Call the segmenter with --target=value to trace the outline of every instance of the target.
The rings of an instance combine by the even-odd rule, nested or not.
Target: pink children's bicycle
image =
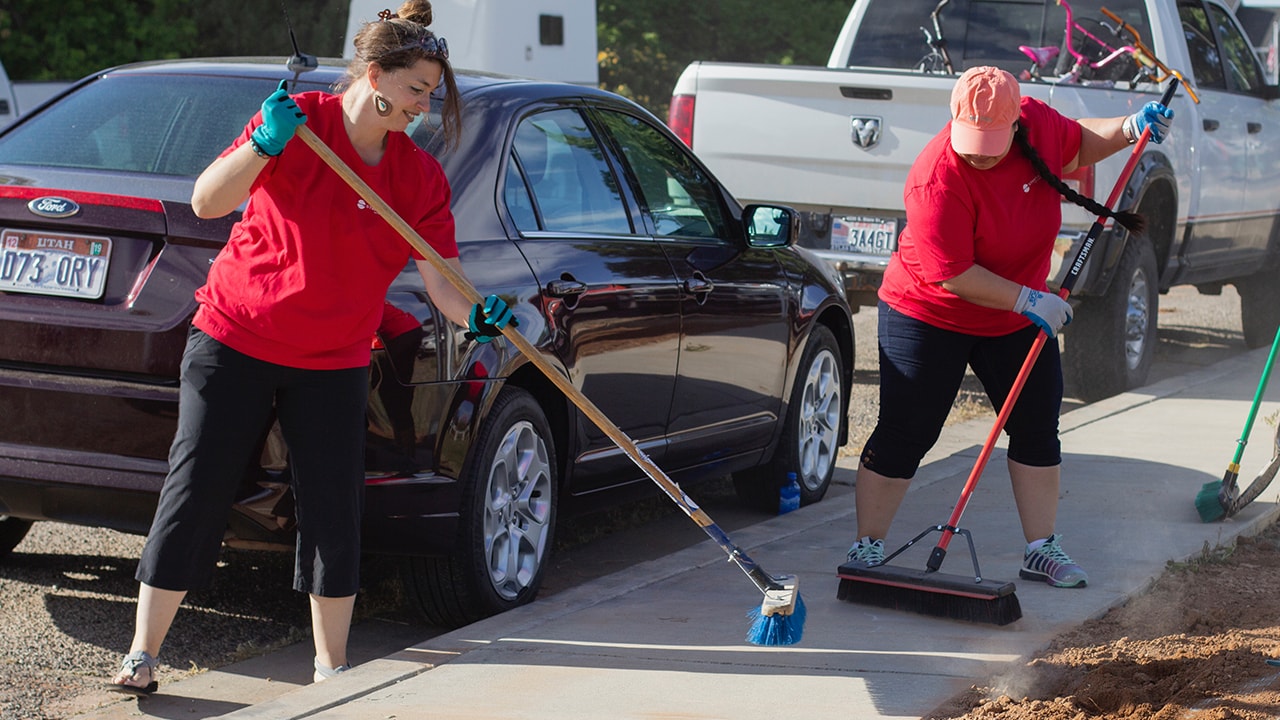
[[[1035,79],[1064,84],[1113,84],[1121,79],[1135,82],[1145,79],[1145,65],[1136,61],[1134,55],[1140,51],[1134,45],[1121,43],[1118,26],[1113,28],[1104,22],[1087,18],[1084,23],[1096,26],[1092,31],[1074,17],[1071,5],[1067,0],[1056,0],[1057,4],[1063,7],[1066,15],[1064,41],[1061,47],[1066,49],[1066,56],[1058,46],[1019,46],[1019,50],[1033,62],[1024,79]]]

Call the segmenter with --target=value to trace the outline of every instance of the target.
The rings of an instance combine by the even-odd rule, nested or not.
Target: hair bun
[[[433,15],[432,6],[429,0],[406,0],[395,13],[400,18],[414,22],[425,27],[429,27],[433,19]]]

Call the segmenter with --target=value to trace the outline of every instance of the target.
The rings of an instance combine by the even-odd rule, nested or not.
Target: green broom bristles
[[[1218,498],[1223,485],[1222,481],[1213,481],[1204,484],[1195,499],[1195,506],[1201,520],[1206,523],[1217,521],[1225,516],[1226,510]]]
[[[1238,465],[1233,462],[1224,474],[1223,480],[1205,483],[1195,498],[1195,506],[1202,522],[1213,522],[1223,518],[1228,514],[1234,501],[1234,497],[1238,476]]]

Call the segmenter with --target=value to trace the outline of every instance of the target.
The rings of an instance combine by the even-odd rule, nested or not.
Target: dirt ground
[[[1280,668],[1267,665],[1266,659],[1280,658],[1280,525],[1274,525],[1254,538],[1241,538],[1235,548],[1206,552],[1191,563],[1171,565],[1149,591],[1104,616],[1056,638],[1044,652],[987,688],[976,686],[927,716],[926,720],[1258,720],[1280,718]]]

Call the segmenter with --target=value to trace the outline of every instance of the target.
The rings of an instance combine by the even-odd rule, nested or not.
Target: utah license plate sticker
[[[100,299],[104,293],[111,248],[111,238],[36,231],[22,231],[7,229],[0,233],[0,291],[50,295],[86,299]]]
[[[897,220],[893,218],[878,218],[845,216],[832,218],[831,241],[831,249],[835,251],[888,256],[897,249]]]

